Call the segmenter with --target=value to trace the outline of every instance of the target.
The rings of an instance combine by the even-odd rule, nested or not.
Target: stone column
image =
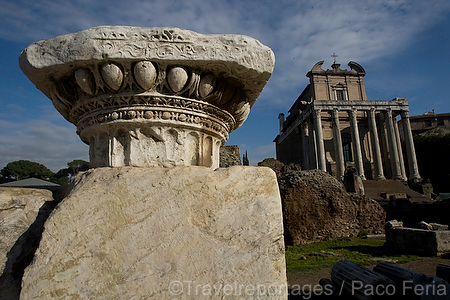
[[[401,142],[399,130],[397,121],[396,116],[393,116],[393,123],[395,135],[397,143],[397,148],[398,152],[399,160],[400,165],[401,173],[403,180],[407,180],[404,162],[403,152]]]
[[[309,139],[308,124],[305,120],[300,126],[301,126],[302,148],[303,154],[302,152],[303,158],[303,166],[302,166],[305,170],[310,169],[310,150]]]
[[[332,118],[333,134],[334,144],[335,142],[336,155],[337,175],[338,179],[342,181],[344,178],[345,167],[344,162],[343,150],[341,134],[340,130],[339,117],[339,112],[337,108],[336,108],[332,110]]]
[[[358,126],[357,121],[357,113],[356,109],[353,109],[349,111],[351,130],[352,141],[355,164],[359,176],[364,180],[366,179],[365,176],[364,172],[362,154],[360,142]]]
[[[316,138],[315,127],[313,124],[313,118],[312,113],[310,113],[307,118],[308,132],[309,137],[308,141],[308,148],[310,153],[311,153],[309,157],[309,169],[318,169],[317,149],[316,144]]]
[[[392,112],[390,108],[388,108],[385,113],[385,118],[388,136],[390,151],[390,155],[393,173],[393,179],[403,179],[402,177],[400,164],[398,154],[397,140],[396,140],[394,127],[392,117]]]
[[[372,136],[373,148],[374,157],[375,179],[380,180],[384,180],[385,178],[383,170],[382,160],[379,140],[378,136],[378,132],[376,123],[375,112],[375,108],[371,108],[369,112],[369,125]]]
[[[409,119],[409,111],[402,111],[401,115],[403,122],[403,127],[405,139],[407,156],[408,163],[409,169],[409,179],[415,181],[421,180],[420,174],[419,174],[416,156],[412,132]]]
[[[314,109],[313,115],[315,127],[315,131],[317,152],[318,168],[323,171],[326,171],[326,165],[325,152],[323,140],[323,136],[321,120],[321,110],[319,109]]]

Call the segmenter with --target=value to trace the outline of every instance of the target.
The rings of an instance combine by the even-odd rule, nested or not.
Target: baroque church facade
[[[350,174],[364,180],[379,180],[390,179],[411,180],[416,182],[421,180],[418,169],[409,119],[409,108],[406,98],[395,98],[390,101],[368,101],[364,84],[365,71],[357,62],[348,62],[349,69],[342,70],[335,60],[330,69],[323,70],[321,60],[306,74],[310,82],[289,110],[289,114],[286,119],[283,113],[279,114],[280,131],[275,139],[277,159],[284,163],[296,163],[301,165],[304,170],[313,169],[319,169],[328,172],[343,182]],[[405,142],[403,148],[401,143],[397,119],[401,117]]]

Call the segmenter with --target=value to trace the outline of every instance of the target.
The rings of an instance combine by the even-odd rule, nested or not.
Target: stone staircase
[[[405,198],[401,195],[407,195],[409,199],[413,202],[433,201],[429,198],[409,188],[404,182],[397,180],[364,180],[363,183],[365,191],[365,195],[369,198],[373,199],[377,201],[389,201],[389,195],[395,194],[397,198]],[[382,195],[387,194],[387,196],[385,199]]]

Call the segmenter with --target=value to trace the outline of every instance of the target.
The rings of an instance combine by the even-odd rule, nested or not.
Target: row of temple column
[[[379,112],[384,114],[387,135],[386,137],[389,148],[389,153],[390,163],[392,167],[392,179],[407,180],[404,164],[399,132],[397,122],[391,107]],[[369,129],[372,138],[371,142],[372,148],[374,179],[385,179],[383,168],[382,152],[378,135],[376,115],[376,109],[372,108],[368,111],[368,117]],[[366,179],[358,127],[357,113],[356,109],[347,110],[350,122],[350,128],[354,163],[358,175],[364,180]],[[401,111],[401,115],[406,146],[406,151],[409,170],[409,180],[420,180],[414,146],[408,111]],[[333,134],[333,138],[336,154],[336,161],[337,177],[343,180],[345,171],[345,165],[338,107],[331,110]],[[313,109],[313,120],[315,136],[316,160],[316,168],[326,171],[326,160],[322,126],[321,109]]]

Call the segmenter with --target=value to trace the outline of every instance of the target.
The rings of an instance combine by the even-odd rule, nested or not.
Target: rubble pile
[[[286,244],[298,245],[328,239],[356,236],[361,232],[372,234],[384,233],[384,226],[386,214],[382,207],[375,201],[360,195],[348,193],[343,184],[331,175],[320,170],[312,170],[302,171],[292,166],[283,166],[273,160],[266,160],[258,165],[277,167],[278,181],[282,202]]]

